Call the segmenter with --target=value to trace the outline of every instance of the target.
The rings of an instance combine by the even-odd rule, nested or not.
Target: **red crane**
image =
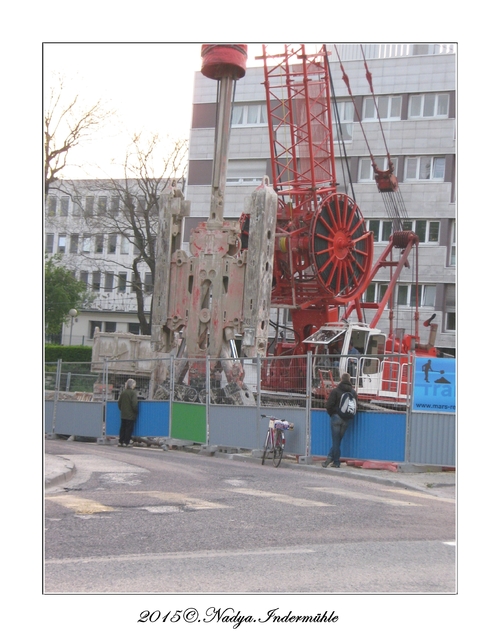
[[[187,382],[191,388],[204,386],[209,359],[211,383],[223,372],[239,401],[253,401],[244,383],[244,372],[236,349],[235,334],[242,334],[242,353],[248,357],[266,354],[270,306],[290,313],[295,337],[293,343],[279,338],[279,327],[267,353],[275,354],[262,365],[264,388],[301,389],[292,379],[305,378],[305,357],[279,356],[285,354],[302,355],[318,342],[314,334],[327,326],[336,325],[331,331],[334,340],[346,330],[339,321],[339,310],[343,307],[346,317],[355,310],[361,318],[362,296],[380,267],[392,267],[391,293],[417,237],[411,233],[394,232],[388,250],[373,268],[373,238],[354,199],[337,190],[328,53],[324,45],[318,52],[307,53],[305,45],[286,45],[275,55],[263,45],[264,76],[270,141],[273,189],[265,179],[252,195],[252,202],[239,223],[224,218],[224,201],[233,90],[236,82],[245,74],[246,45],[202,45],[202,74],[218,82],[218,93],[211,203],[207,221],[199,223],[191,234],[189,256],[179,246],[179,227],[189,210],[174,195],[165,197],[161,202],[158,281],[154,285],[152,343],[159,355],[177,347],[176,383]],[[363,340],[364,354],[373,356],[364,365],[364,386],[379,373],[376,356],[384,352],[387,343],[374,328],[391,294],[386,294],[370,327],[365,325],[343,337],[343,353],[354,338]],[[397,193],[397,182],[391,171],[379,171],[374,165],[380,192]],[[166,372],[160,364],[154,374],[155,383],[162,383]],[[404,250],[399,260],[392,259],[392,249]]]
[[[278,195],[278,206],[275,242],[272,307],[289,311],[293,327],[294,342],[276,338],[270,349],[274,355],[301,354],[325,342],[324,335],[316,338],[315,333],[334,325],[334,330],[329,332],[334,340],[347,328],[342,324],[355,310],[358,321],[363,322],[363,309],[376,310],[371,323],[360,328],[357,335],[366,354],[399,353],[421,348],[428,355],[437,355],[432,343],[421,347],[418,335],[418,303],[415,314],[416,334],[396,339],[393,333],[392,299],[402,268],[409,265],[408,256],[413,249],[417,255],[418,237],[412,232],[404,231],[399,211],[404,209],[389,153],[388,170],[380,170],[371,156],[377,185],[393,223],[393,231],[388,246],[373,265],[373,234],[367,230],[362,214],[355,200],[337,189],[332,118],[331,77],[326,47],[311,53],[302,44],[284,46],[272,54],[269,46],[263,45],[264,79],[268,117],[273,186]],[[283,387],[291,376],[298,377],[297,368],[304,365],[303,359],[291,359],[288,364],[281,359],[264,365],[263,386]],[[367,303],[362,300],[364,292],[381,268],[390,268],[390,280],[387,291],[379,302]],[[388,340],[375,329],[385,308],[389,306],[390,332]],[[343,341],[342,354],[346,353],[354,338],[352,329]],[[373,94],[371,78],[365,61],[368,81]],[[342,75],[350,91],[347,75]]]
[[[325,323],[338,320],[338,308],[360,297],[369,284],[373,257],[373,234],[367,231],[364,220],[355,201],[346,194],[337,192],[328,54],[324,46],[319,52],[307,53],[304,45],[285,45],[282,53],[270,54],[267,47],[263,46],[264,76],[268,115],[273,185],[279,196],[275,245],[273,307],[289,309],[296,335],[293,354],[303,354],[306,348],[302,341]],[[275,353],[282,353],[285,346],[281,344]]]

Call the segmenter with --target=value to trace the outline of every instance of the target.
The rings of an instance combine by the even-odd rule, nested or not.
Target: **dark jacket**
[[[138,401],[137,392],[132,389],[125,389],[121,394],[118,401],[118,406],[120,410],[121,414],[121,418],[125,420],[136,420],[138,412]]]
[[[357,394],[354,390],[351,383],[347,382],[340,382],[331,392],[327,400],[326,405],[326,410],[330,416],[337,413],[337,408],[339,404],[341,396],[344,392],[349,391],[353,394],[356,399],[356,403],[358,401]]]

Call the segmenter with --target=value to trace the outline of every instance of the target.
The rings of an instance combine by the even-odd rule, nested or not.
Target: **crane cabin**
[[[387,336],[378,329],[363,323],[342,322],[324,324],[314,333],[303,341],[313,352],[313,392],[316,397],[326,397],[339,381],[343,373],[348,373],[351,377],[353,385],[360,398],[371,401],[378,398],[395,400],[397,402],[406,400],[408,384],[408,357],[387,353]]]

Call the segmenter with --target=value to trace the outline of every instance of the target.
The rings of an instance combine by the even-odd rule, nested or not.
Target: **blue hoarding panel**
[[[169,402],[165,401],[139,401],[139,414],[133,432],[133,436],[142,437],[169,437]],[[118,436],[120,428],[120,413],[117,402],[107,402],[106,421],[106,436]]]
[[[415,372],[412,408],[414,412],[456,413],[456,359],[432,358],[417,357],[415,361]]]
[[[403,462],[405,457],[406,413],[384,413],[358,412],[345,434],[341,444],[341,457],[362,460],[378,460],[398,462]],[[326,456],[331,446],[330,419],[326,411],[311,410],[311,455],[316,456]]]

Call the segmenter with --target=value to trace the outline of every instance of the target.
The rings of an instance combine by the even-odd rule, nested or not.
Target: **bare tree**
[[[100,100],[90,106],[85,105],[79,95],[68,98],[65,92],[64,79],[60,76],[56,84],[49,89],[49,94],[44,113],[44,144],[45,198],[52,184],[62,176],[62,172],[67,165],[69,152],[74,148],[87,140],[100,129],[114,112],[106,109]]]
[[[158,225],[159,197],[174,187],[178,193],[183,190],[187,165],[187,140],[161,140],[159,135],[136,134],[127,150],[123,164],[123,177],[119,179],[88,180],[83,184],[88,195],[90,187],[97,195],[98,204],[95,214],[91,216],[82,215],[82,222],[93,237],[121,235],[121,241],[129,240],[134,255],[129,266],[132,274],[131,289],[137,299],[137,312],[142,334],[151,334],[151,318],[147,301],[153,290],[156,265],[156,241]],[[104,273],[112,266],[127,268],[122,258],[113,256],[109,252],[98,259],[87,257],[89,264]],[[59,190],[68,194],[78,194],[76,182],[61,182]],[[102,197],[106,207],[100,208],[99,201]],[[79,261],[83,264],[85,257],[80,256]]]

